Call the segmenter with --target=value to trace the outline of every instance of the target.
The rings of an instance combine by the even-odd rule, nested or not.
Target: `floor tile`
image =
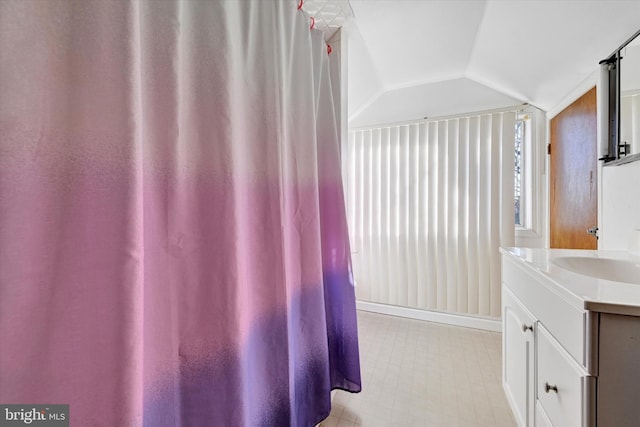
[[[334,395],[331,415],[319,426],[324,427],[413,427],[473,427],[516,426],[515,422],[506,400],[501,383],[501,335],[497,333],[358,311],[358,317],[363,393],[354,394],[338,390]]]

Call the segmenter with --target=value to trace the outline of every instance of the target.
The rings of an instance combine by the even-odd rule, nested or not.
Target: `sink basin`
[[[633,284],[640,284],[640,261],[636,262],[625,260],[621,260],[605,258],[583,257],[575,256],[577,257],[560,257],[552,259],[552,263],[561,268],[579,274],[596,278]]]

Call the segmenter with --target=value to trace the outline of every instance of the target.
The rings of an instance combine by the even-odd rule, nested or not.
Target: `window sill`
[[[528,228],[517,226],[516,227],[515,232],[515,236],[521,238],[539,238],[541,237],[539,233],[536,230]]]

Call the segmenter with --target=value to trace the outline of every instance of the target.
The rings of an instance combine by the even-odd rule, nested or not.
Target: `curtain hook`
[[[313,30],[315,27],[315,19],[314,17],[310,17],[311,21],[310,29]]]
[[[304,0],[299,0],[297,8],[297,10],[301,10],[303,6]]]
[[[332,52],[332,48],[330,44],[327,44],[327,52],[329,56]]]

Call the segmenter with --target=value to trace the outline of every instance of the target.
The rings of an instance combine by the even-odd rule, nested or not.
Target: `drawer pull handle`
[[[553,391],[557,394],[558,393],[558,389],[556,385],[553,385],[545,382],[545,392],[548,393],[551,391]]]
[[[527,333],[527,330],[529,330],[533,332],[533,325],[529,325],[523,324],[522,327],[523,332]]]

